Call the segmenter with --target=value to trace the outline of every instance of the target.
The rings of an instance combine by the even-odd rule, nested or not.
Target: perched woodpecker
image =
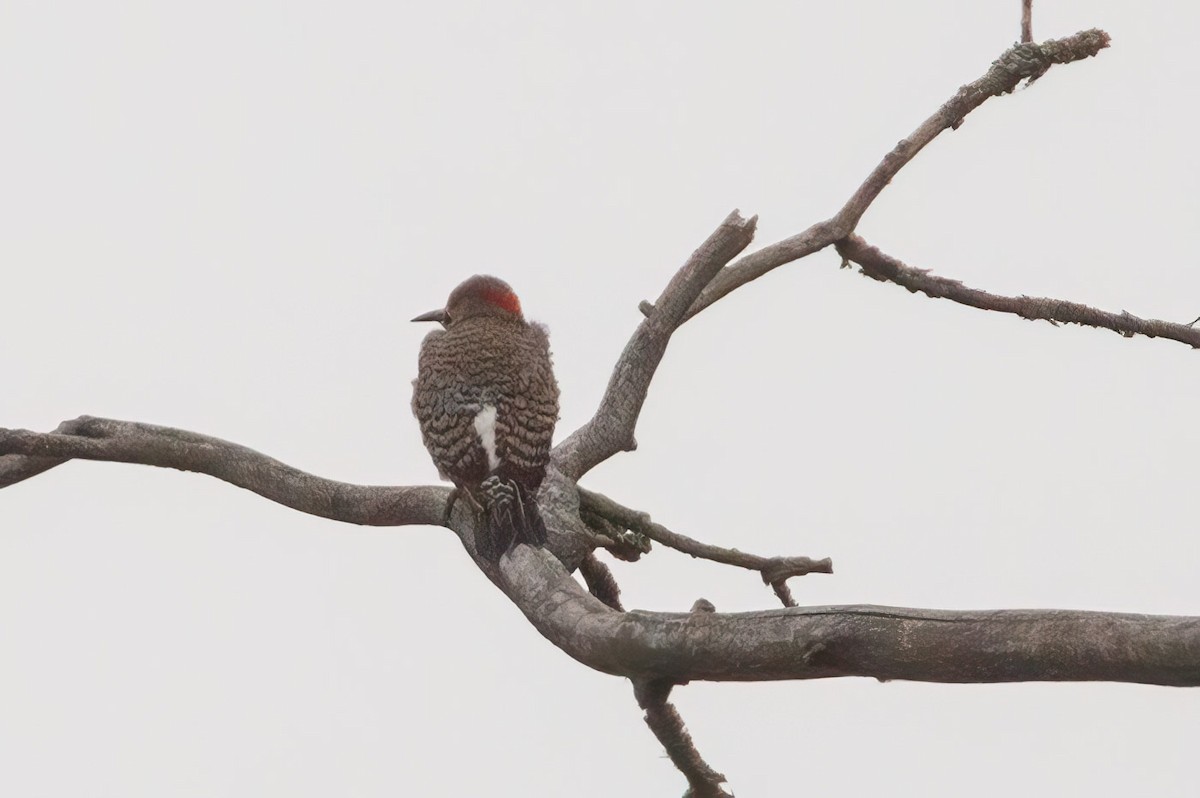
[[[437,321],[445,328],[428,333],[421,346],[412,402],[425,445],[442,477],[454,483],[482,512],[477,551],[494,562],[519,541],[538,547],[545,544],[546,530],[534,499],[545,473],[558,411],[559,390],[553,373],[546,327],[525,321],[518,298],[508,284],[493,276],[475,275],[453,290],[444,308],[418,316],[413,321]]]

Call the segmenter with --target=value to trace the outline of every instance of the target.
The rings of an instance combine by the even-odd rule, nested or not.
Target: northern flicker
[[[412,402],[425,445],[442,477],[454,483],[482,512],[477,550],[493,562],[518,541],[541,547],[546,541],[545,527],[534,500],[545,473],[558,409],[559,390],[553,374],[546,327],[525,321],[518,298],[507,283],[493,276],[475,275],[453,290],[444,308],[418,316],[413,321],[437,321],[445,328],[428,333],[421,346]]]

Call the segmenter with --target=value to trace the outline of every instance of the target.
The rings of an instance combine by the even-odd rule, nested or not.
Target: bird
[[[493,563],[519,542],[542,548],[548,535],[535,498],[549,462],[552,438],[559,411],[559,389],[553,370],[546,326],[526,321],[519,299],[507,282],[490,275],[474,275],[453,289],[444,307],[415,317],[414,322],[438,322],[442,327],[427,334],[420,347],[417,378],[413,382],[412,409],[421,431],[423,442],[441,476],[456,486],[447,513],[459,497],[466,496],[479,517],[476,551]]]

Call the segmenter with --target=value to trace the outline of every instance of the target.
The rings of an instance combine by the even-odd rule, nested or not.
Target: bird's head
[[[466,280],[452,291],[444,308],[426,313],[416,317],[411,321],[437,321],[445,327],[468,318],[487,316],[513,319],[523,321],[521,306],[518,298],[509,285],[498,278],[487,275],[475,275]]]

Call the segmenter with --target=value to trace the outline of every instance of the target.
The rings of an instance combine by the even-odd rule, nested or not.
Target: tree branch
[[[742,681],[856,676],[948,682],[1051,680],[1109,680],[1171,685],[1200,685],[1200,618],[1150,616],[1046,610],[966,612],[895,609],[865,606],[800,608],[740,614],[617,612],[586,592],[550,552],[521,546],[483,571],[518,605],[537,629],[562,650],[592,668],[635,679]],[[182,430],[86,417],[73,421],[73,434],[0,430],[0,454],[140,463],[209,474],[304,512],[353,523],[381,525],[442,523],[448,489],[437,487],[399,488],[349,485],[315,477],[236,444]],[[559,535],[586,537],[581,519],[550,507]],[[567,502],[556,474],[548,496],[558,505]],[[7,476],[24,467],[23,461],[6,458]],[[456,514],[456,526],[465,526],[466,512]]]
[[[957,611],[895,608],[864,605],[791,608],[742,613],[614,611],[584,590],[549,553],[519,545],[490,576],[546,638],[576,660],[599,671],[635,679],[660,679],[675,683],[690,681],[766,681],[854,676],[945,683],[984,683],[1030,681],[1112,681],[1177,686],[1200,686],[1200,617],[1160,616],[1063,610],[1001,610]]]
[[[42,457],[11,454],[13,455],[0,455],[0,489],[25,480],[65,463],[69,458]],[[88,417],[63,421],[53,432],[60,434],[81,434]]]
[[[672,335],[682,322],[685,313],[714,275],[750,244],[756,227],[756,216],[746,220],[735,209],[693,254],[667,285],[648,317],[641,322],[620,356],[599,407],[592,418],[554,449],[553,460],[560,471],[570,479],[577,480],[595,466],[620,451],[632,451],[636,446],[634,435],[636,423],[653,377]]]
[[[648,514],[627,508],[604,495],[579,487],[580,508],[588,510],[659,543],[692,556],[759,572],[764,583],[770,585],[785,607],[797,606],[786,584],[787,579],[812,573],[833,573],[832,563],[829,558],[818,560],[800,556],[786,557],[764,557],[704,543],[674,532],[652,521]]]
[[[393,526],[414,524],[443,525],[449,488],[438,486],[400,487],[355,485],[314,476],[248,448],[224,440],[169,427],[85,416],[63,424],[53,434],[0,428],[0,456],[0,475],[0,488],[43,472],[72,458],[141,464],[205,474],[254,492],[270,500],[299,511],[347,523],[378,526]]]
[[[837,250],[844,260],[859,264],[864,275],[876,280],[898,284],[915,293],[920,292],[932,298],[945,298],[958,303],[984,310],[1014,314],[1030,320],[1046,320],[1053,324],[1070,323],[1112,330],[1128,337],[1138,334],[1153,338],[1162,337],[1200,348],[1200,328],[1159,320],[1139,318],[1126,312],[1115,314],[1077,303],[1047,298],[1023,296],[1015,297],[996,295],[966,286],[956,280],[932,275],[926,270],[911,267],[873,247],[856,234],[837,243]]]
[[[659,680],[633,680],[635,696],[640,706],[645,712],[644,720],[663,746],[669,758],[689,782],[689,789],[683,798],[726,798],[732,794],[721,787],[726,781],[726,777],[709,766],[699,754],[681,717],[669,699],[673,684]]]
[[[1032,0],[1022,0],[1021,43],[1028,43],[1033,41],[1032,26]]]
[[[786,263],[802,258],[828,246],[852,233],[864,213],[897,173],[945,129],[958,129],[968,114],[990,98],[1010,93],[1024,80],[1035,81],[1053,65],[1070,63],[1096,55],[1109,45],[1110,37],[1104,31],[1092,29],[1068,37],[1039,44],[1025,43],[1014,46],[999,57],[982,77],[964,86],[911,134],[896,145],[875,168],[844,206],[829,220],[815,224],[799,234],[744,256],[717,274],[687,313],[685,321],[739,287]]]

